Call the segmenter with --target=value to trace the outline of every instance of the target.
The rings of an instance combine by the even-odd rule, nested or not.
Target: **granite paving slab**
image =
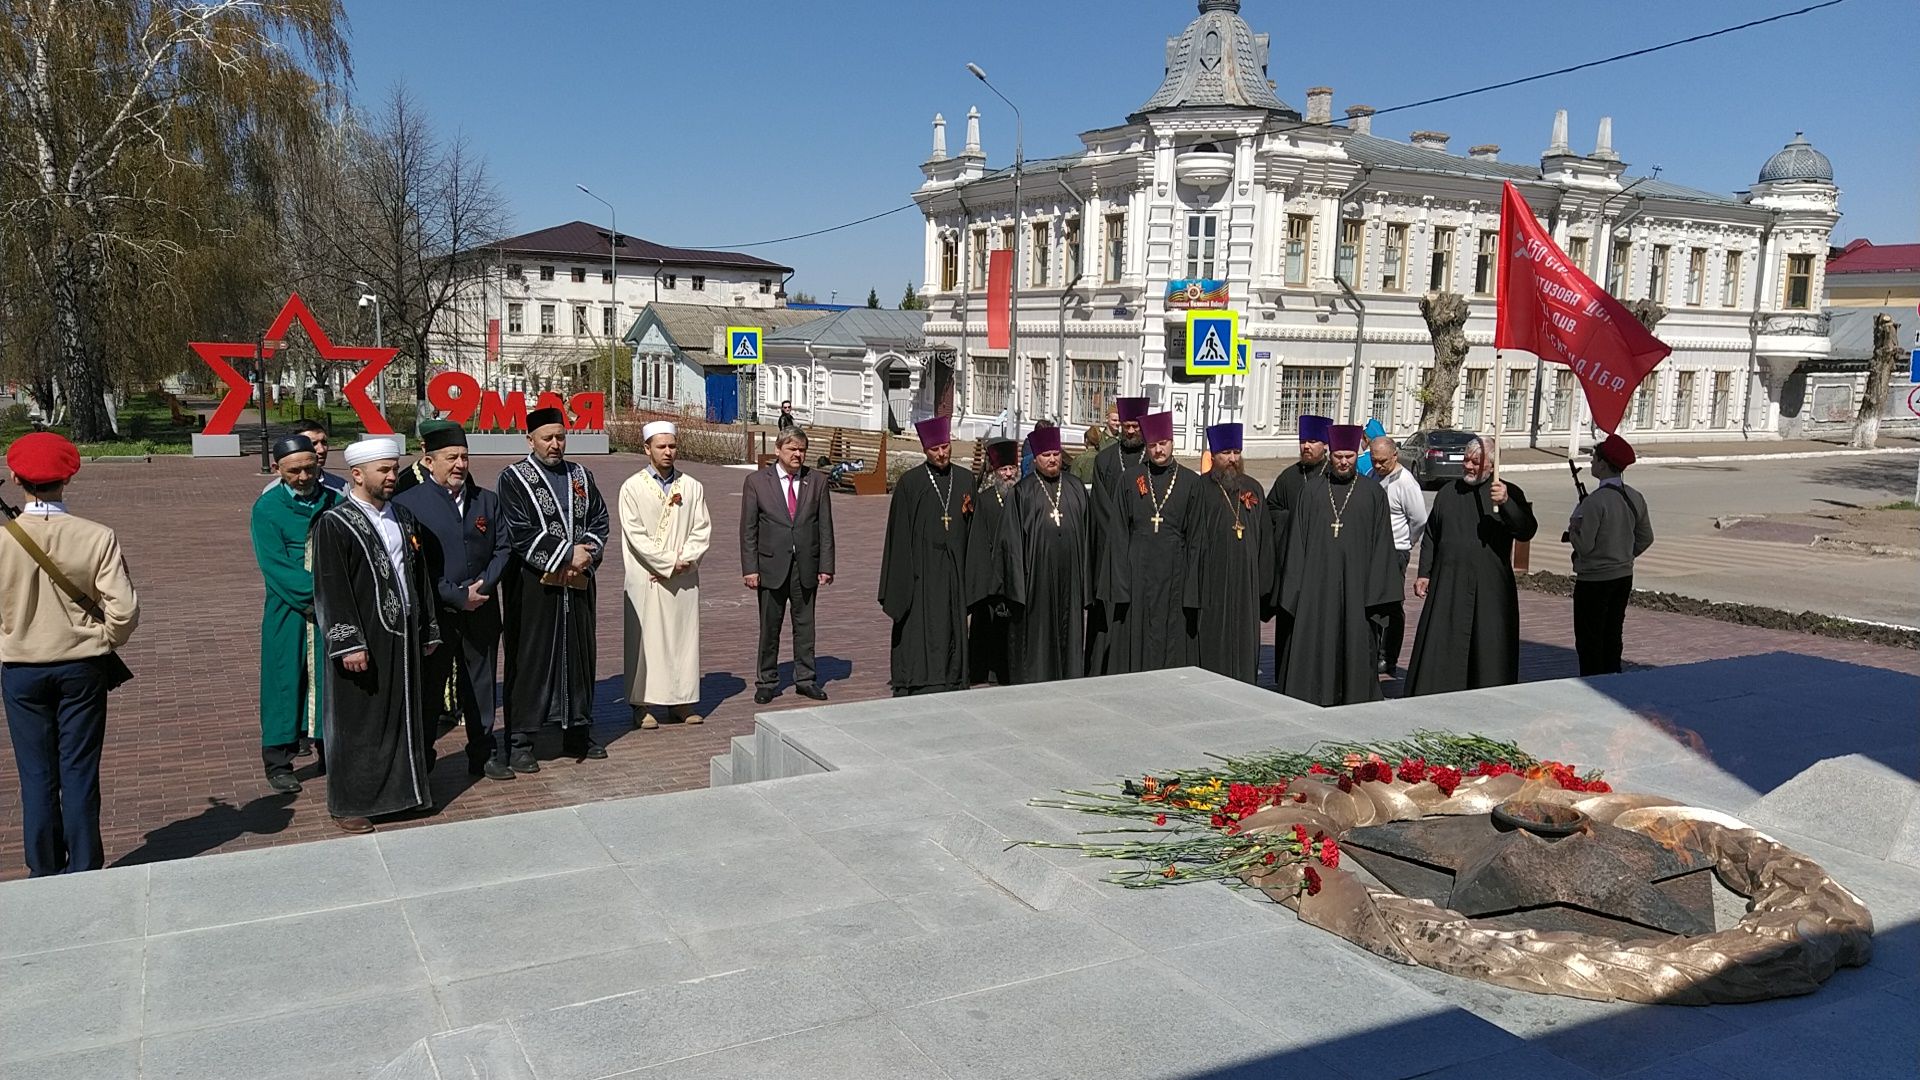
[[[757,786],[741,786],[673,793],[644,798],[587,804],[575,811],[588,830],[620,861],[638,863],[781,837],[800,838],[800,831],[762,797]]]
[[[685,1058],[626,1073],[609,1080],[839,1080],[846,1077],[886,1077],[898,1080],[946,1080],[949,1074],[937,1066],[885,1017],[865,1017]]]
[[[157,863],[151,869],[149,893],[149,932],[157,934],[369,903],[393,898],[394,888],[375,838],[362,836],[251,853],[211,855],[203,858]]]
[[[452,980],[546,964],[607,951],[619,951],[668,938],[661,913],[647,901],[621,868],[611,866],[410,898],[401,904],[431,975],[437,980]]]
[[[133,939],[52,951],[27,954],[0,961],[0,1064],[124,1041],[138,1036],[141,1030],[142,965],[147,942]]]
[[[391,995],[366,997],[351,1002],[147,1038],[142,1049],[141,1080],[341,1080],[372,1076],[426,1033],[446,1030],[449,1025],[430,991],[423,989]]]
[[[641,895],[659,911],[667,929],[680,936],[760,924],[883,899],[879,893],[811,840],[775,837],[703,852],[672,857],[625,869]]]
[[[375,836],[399,896],[405,896],[478,886],[502,881],[609,865],[614,861],[606,846],[592,833],[573,808],[532,812],[438,826],[379,833]]]
[[[0,959],[28,953],[143,937],[147,928],[149,866],[136,866],[104,870],[84,875],[64,875],[0,883]]]
[[[435,982],[436,993],[450,1024],[475,1025],[531,1014],[566,1005],[701,976],[716,966],[696,959],[685,943],[665,938],[629,948],[587,941],[583,955],[465,978]],[[578,941],[571,929],[559,933],[543,911],[530,919],[527,911],[515,911],[517,918],[542,925],[549,936]]]

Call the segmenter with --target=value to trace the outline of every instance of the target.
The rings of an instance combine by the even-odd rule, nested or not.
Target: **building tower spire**
[[[970,107],[967,116],[966,137],[963,152],[969,155],[977,155],[981,153],[980,125],[980,114],[977,107]]]
[[[946,137],[946,122],[942,114],[937,113],[933,119],[932,151],[930,160],[936,161],[945,160],[947,156]]]

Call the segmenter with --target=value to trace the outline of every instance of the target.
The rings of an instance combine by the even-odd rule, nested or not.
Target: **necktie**
[[[789,475],[785,478],[788,484],[787,503],[790,519],[797,519],[797,477]]]

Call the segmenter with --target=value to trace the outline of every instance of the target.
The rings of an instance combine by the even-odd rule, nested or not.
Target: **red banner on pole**
[[[1515,186],[1505,183],[1501,214],[1502,265],[1498,279],[1495,348],[1531,352],[1545,361],[1568,365],[1582,384],[1596,426],[1610,433],[1618,429],[1634,389],[1672,350],[1646,330],[1621,303],[1601,289],[1569,261],[1544,230]]]
[[[987,312],[987,347],[991,349],[1005,349],[1009,347],[1009,324],[1013,251],[1009,249],[994,250],[989,254]]]
[[[501,327],[499,318],[488,319],[486,354],[488,364],[497,363],[499,359],[501,342]]]

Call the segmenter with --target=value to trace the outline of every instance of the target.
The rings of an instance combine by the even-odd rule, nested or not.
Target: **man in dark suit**
[[[823,701],[828,696],[819,688],[815,669],[814,608],[818,586],[832,584],[835,565],[830,493],[825,475],[804,465],[808,439],[802,428],[782,429],[776,445],[776,463],[749,476],[744,484],[740,528],[742,566],[745,586],[757,591],[760,621],[755,703],[764,705],[778,696],[777,652],[786,610],[792,608],[795,690],[805,697]]]
[[[454,709],[465,719],[469,773],[497,780],[513,780],[504,731],[495,732],[496,669],[502,622],[498,588],[512,554],[498,495],[470,480],[466,434],[456,426],[430,431],[423,436],[423,463],[431,478],[396,495],[395,502],[409,509],[420,524],[429,577],[436,590],[443,645],[425,659],[428,710],[435,711],[434,697],[450,686]]]

